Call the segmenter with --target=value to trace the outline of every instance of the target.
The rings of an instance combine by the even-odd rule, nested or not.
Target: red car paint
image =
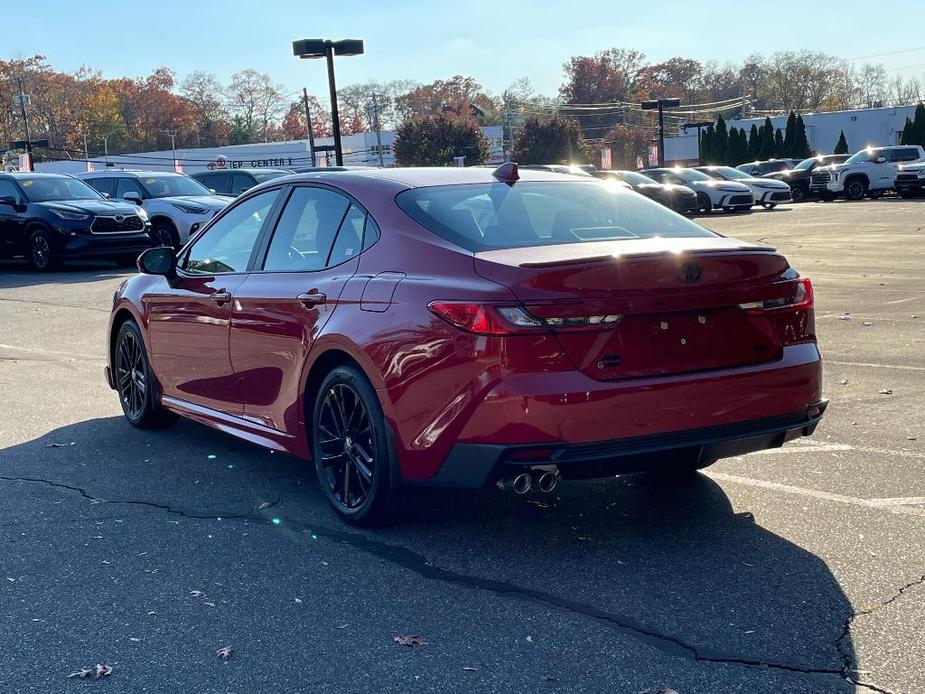
[[[793,295],[801,281],[782,256],[771,249],[720,237],[622,240],[470,252],[423,228],[396,205],[395,195],[414,187],[491,182],[491,170],[475,169],[415,169],[311,174],[275,180],[246,192],[229,210],[260,191],[299,185],[325,185],[355,198],[377,223],[382,233],[374,245],[339,266],[315,272],[247,272],[209,276],[133,276],[116,292],[110,327],[110,350],[120,323],[131,316],[139,324],[165,406],[195,420],[256,443],[309,458],[306,398],[333,356],[355,362],[373,384],[392,432],[403,480],[425,480],[437,474],[455,444],[581,444],[718,426],[805,411],[820,401],[821,371],[811,303],[753,313],[740,307]],[[476,334],[452,325],[427,307],[434,302],[466,302],[482,306],[521,305],[540,318],[566,319],[573,314],[620,314],[621,322],[605,330],[526,330],[501,336]],[[583,180],[587,186],[606,183],[537,171],[521,171],[519,182]],[[305,294],[324,294],[327,301],[317,305],[296,298]],[[223,302],[210,295],[218,290],[228,295]]]

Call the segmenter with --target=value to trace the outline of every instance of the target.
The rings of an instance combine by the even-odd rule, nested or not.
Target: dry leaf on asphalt
[[[97,664],[94,673],[96,679],[100,679],[107,676],[111,674],[112,668],[106,665],[101,664]]]
[[[226,646],[219,649],[216,653],[217,657],[225,661],[232,659],[235,653],[231,646]]]
[[[267,508],[271,506],[272,505],[268,502],[264,501],[257,508],[257,510],[262,510]]]
[[[83,667],[79,670],[75,672],[70,673],[66,678],[78,678],[82,679],[87,677],[93,674],[94,670],[90,668]]]
[[[192,590],[191,592],[190,590],[190,595],[194,597],[204,597],[205,593],[201,591],[197,590]]]
[[[46,444],[45,448],[62,448],[76,445],[76,442],[64,443],[60,443],[55,442]]]
[[[393,640],[400,645],[410,647],[427,645],[428,641],[424,637],[417,635],[400,635],[393,638]]]

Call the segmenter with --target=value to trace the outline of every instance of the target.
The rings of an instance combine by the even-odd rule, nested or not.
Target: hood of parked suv
[[[131,203],[101,199],[81,199],[77,200],[60,200],[40,202],[34,204],[47,209],[57,209],[74,212],[80,212],[98,215],[114,215],[118,214],[129,215],[137,215],[137,208]]]
[[[156,200],[172,204],[201,207],[211,211],[222,209],[232,202],[234,198],[225,196],[211,195],[204,195],[200,196],[176,196],[156,198]]]

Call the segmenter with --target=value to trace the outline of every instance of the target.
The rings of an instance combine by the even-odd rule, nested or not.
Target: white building
[[[208,148],[176,149],[176,160],[183,173],[192,173],[219,168],[284,168],[313,165],[308,139],[278,142],[259,143]],[[394,131],[382,131],[378,140],[375,132],[346,135],[342,137],[343,160],[345,165],[380,166],[379,144],[381,140],[382,155],[381,162],[386,167],[396,166],[392,148],[395,138]],[[101,170],[109,166],[117,168],[176,171],[173,150],[164,150],[91,158],[93,170]],[[502,141],[502,126],[488,126],[481,129],[490,144],[491,153],[487,163],[499,163],[503,162]],[[87,170],[87,162],[81,161],[38,162],[35,167],[38,172],[75,173]],[[333,137],[315,138],[316,165],[334,165],[334,151],[317,151],[322,147],[333,146]]]
[[[839,138],[840,132],[844,131],[850,152],[854,152],[869,146],[899,145],[906,119],[914,116],[915,105],[901,107],[862,109],[857,110],[802,114],[810,147],[818,154],[828,154],[832,152]],[[665,137],[665,164],[678,165],[695,164],[698,160],[698,140],[696,127],[677,137]],[[727,121],[727,126],[750,131],[752,124],[760,128],[764,123],[764,117]],[[775,129],[785,130],[789,114],[770,117]]]

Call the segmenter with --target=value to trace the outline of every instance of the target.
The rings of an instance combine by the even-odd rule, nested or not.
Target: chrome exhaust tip
[[[512,492],[517,495],[522,495],[526,494],[531,490],[533,481],[531,475],[525,471],[520,473],[513,474],[502,479],[498,482],[498,486],[504,490]]]
[[[543,493],[550,493],[554,491],[558,485],[559,477],[557,472],[544,471],[538,475],[536,481],[536,485],[538,490]]]

